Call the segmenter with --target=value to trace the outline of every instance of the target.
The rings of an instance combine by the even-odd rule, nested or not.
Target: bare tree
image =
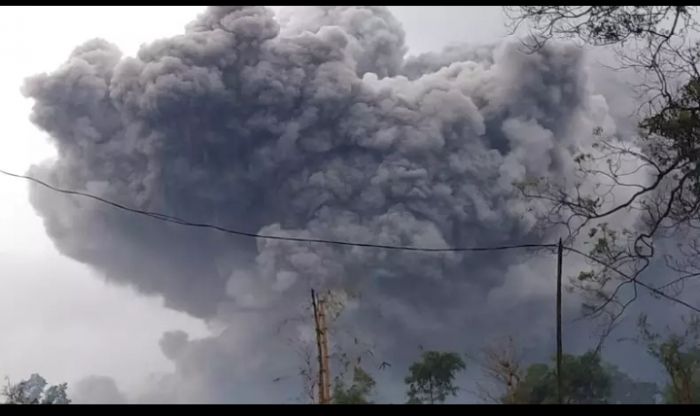
[[[560,227],[567,231],[567,246],[581,240],[591,248],[587,253],[568,248],[588,258],[592,268],[571,279],[570,287],[579,290],[587,298],[584,307],[586,316],[602,319],[601,345],[629,304],[637,299],[640,286],[655,296],[674,300],[696,311],[700,309],[680,299],[685,280],[700,276],[700,178],[698,133],[700,129],[700,75],[697,65],[700,54],[695,8],[684,6],[525,6],[505,8],[514,31],[526,23],[531,33],[523,43],[529,52],[540,49],[553,38],[564,38],[589,46],[603,46],[615,48],[619,69],[633,70],[641,77],[636,87],[642,106],[638,109],[640,117],[639,134],[633,141],[623,142],[607,135],[601,128],[594,129],[595,143],[591,149],[582,149],[575,160],[577,164],[576,178],[573,184],[547,178],[529,178],[515,185],[525,198],[546,202],[547,209],[539,214],[543,224]],[[640,279],[655,258],[661,258],[670,269],[670,279],[662,281],[646,282]],[[615,216],[635,213],[641,221],[629,230],[613,225]],[[671,238],[679,244],[673,252],[658,253],[659,242]]]
[[[362,341],[354,329],[341,319],[348,302],[360,295],[341,290],[334,290],[323,293],[326,316],[326,329],[329,333],[331,351],[329,355],[334,372],[334,383],[339,384],[351,384],[353,376],[358,368],[364,363],[375,361],[373,345]],[[287,336],[285,340],[296,352],[300,361],[298,375],[301,379],[302,391],[298,399],[308,403],[315,403],[318,396],[318,374],[317,345],[313,337],[305,338],[301,336],[295,331],[292,335]],[[306,302],[299,309],[298,313],[285,319],[276,331],[280,334],[289,324],[295,324],[300,326],[313,325],[313,314],[311,305]],[[279,381],[289,375],[276,378],[274,381]]]
[[[299,348],[299,354],[302,362],[299,373],[302,380],[302,396],[304,399],[308,399],[308,403],[314,403],[318,386],[317,371],[314,364],[316,362],[315,357],[316,353],[312,345],[307,344]]]
[[[504,8],[513,33],[523,26],[529,26],[529,34],[522,43],[530,51],[541,49],[548,41],[556,38],[576,41],[584,45],[614,47],[621,68],[628,68],[645,72],[657,81],[653,89],[667,100],[672,99],[669,80],[680,75],[697,77],[697,48],[692,35],[697,32],[698,24],[695,18],[696,6],[517,6]],[[650,85],[639,85],[644,89]]]
[[[519,385],[524,376],[524,372],[520,355],[517,349],[513,338],[509,336],[506,340],[495,342],[485,347],[482,352],[482,357],[479,361],[483,372],[489,382],[486,384],[477,383],[479,394],[484,401],[496,403],[517,403],[516,392]]]

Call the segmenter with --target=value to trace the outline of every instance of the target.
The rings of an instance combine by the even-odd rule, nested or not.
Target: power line
[[[12,177],[28,180],[59,193],[84,197],[109,205],[118,209],[156,219],[165,222],[191,227],[212,229],[230,234],[259,239],[275,240],[310,243],[361,247],[416,252],[476,252],[497,251],[532,248],[556,248],[558,244],[528,244],[506,245],[487,247],[447,247],[443,248],[419,247],[363,243],[335,240],[267,235],[236,230],[212,224],[192,222],[177,217],[155,212],[133,208],[84,192],[64,189],[54,186],[31,176],[16,174],[0,169],[0,173]],[[614,271],[624,277],[657,295],[682,305],[696,312],[700,312],[699,308],[694,307],[686,302],[671,296],[630,276],[606,263],[571,247],[562,246],[567,250],[578,254]]]
[[[555,248],[557,244],[526,244],[506,245],[487,247],[450,247],[440,248],[391,245],[353,242],[337,240],[278,236],[261,234],[236,230],[212,224],[193,222],[166,214],[133,208],[84,192],[59,188],[43,181],[30,176],[17,174],[0,169],[0,173],[12,177],[28,180],[47,188],[60,193],[84,197],[109,205],[118,209],[141,215],[144,215],[162,221],[190,227],[213,229],[225,233],[259,239],[277,240],[299,242],[372,248],[392,250],[426,252],[472,252],[499,251],[515,249],[538,248]]]
[[[634,277],[632,277],[609,264],[605,262],[578,250],[570,247],[563,247],[567,250],[573,252],[593,261],[615,272],[626,279],[630,282],[638,285],[657,295],[682,305],[696,312],[700,312],[700,309],[682,300],[667,294],[660,290],[638,280]]]

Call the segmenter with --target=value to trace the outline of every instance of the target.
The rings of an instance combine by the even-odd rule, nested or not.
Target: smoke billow
[[[102,376],[90,376],[81,380],[71,387],[70,397],[73,403],[86,404],[122,404],[126,403],[126,399],[124,395],[118,388],[114,380],[108,377]]]
[[[35,101],[31,120],[49,134],[58,151],[58,159],[33,167],[30,173],[65,188],[84,190],[129,206],[251,232],[391,244],[440,247],[543,241],[529,208],[513,193],[513,182],[528,176],[568,179],[575,152],[588,145],[593,127],[609,122],[605,100],[590,91],[583,52],[567,45],[553,45],[529,56],[510,43],[484,47],[456,47],[407,59],[402,26],[383,7],[292,7],[278,19],[265,7],[213,7],[195,19],[182,35],[145,44],[135,57],[123,57],[117,47],[103,40],[92,40],[77,48],[58,70],[28,78],[23,91]],[[523,333],[535,345],[549,336],[552,259],[513,252],[482,254],[421,254],[248,239],[164,223],[32,187],[31,199],[59,251],[102,272],[110,281],[131,286],[142,293],[162,295],[167,306],[224,326],[218,335],[193,341],[181,331],[164,335],[160,346],[177,367],[173,374],[160,375],[139,401],[286,401],[298,392],[298,358],[279,330],[281,322],[300,311],[312,287],[350,294],[342,319],[352,324],[354,337],[372,341],[376,355],[396,364],[386,380],[400,381],[407,362],[415,357],[417,345],[463,350],[494,334]],[[307,334],[309,322],[299,322],[289,332]]]

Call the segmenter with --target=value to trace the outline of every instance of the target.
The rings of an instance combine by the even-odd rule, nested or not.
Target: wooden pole
[[[319,320],[321,337],[323,372],[322,384],[325,391],[324,396],[325,400],[325,404],[330,404],[331,400],[331,390],[330,373],[328,341],[328,334],[325,309],[326,304],[325,299],[321,298],[319,301]]]
[[[556,306],[556,314],[557,326],[556,331],[557,353],[556,357],[557,377],[557,396],[559,405],[563,403],[562,394],[562,353],[563,349],[562,346],[561,299],[562,295],[561,290],[562,270],[563,247],[561,237],[558,242],[557,265],[557,283]]]
[[[318,388],[318,404],[324,404],[327,400],[325,394],[324,377],[325,379],[324,370],[323,347],[318,304],[315,292],[312,288],[311,291],[312,303],[316,333],[316,339],[317,343],[319,367]]]

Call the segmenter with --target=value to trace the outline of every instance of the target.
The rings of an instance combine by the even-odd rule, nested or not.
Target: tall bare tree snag
[[[332,398],[331,395],[331,385],[329,357],[328,334],[328,328],[326,318],[326,303],[323,297],[319,301],[319,317],[321,341],[322,352],[323,370],[321,383],[325,391],[325,395],[326,403],[331,403]]]
[[[327,333],[325,310],[325,302],[317,297],[315,292],[312,288],[311,292],[316,332],[319,366],[318,389],[318,404],[331,404],[329,360]]]
[[[525,373],[519,352],[512,337],[508,337],[507,339],[499,340],[485,347],[482,352],[483,358],[479,359],[481,368],[489,383],[486,385],[477,384],[481,398],[489,402],[509,404],[519,403],[516,393]]]

